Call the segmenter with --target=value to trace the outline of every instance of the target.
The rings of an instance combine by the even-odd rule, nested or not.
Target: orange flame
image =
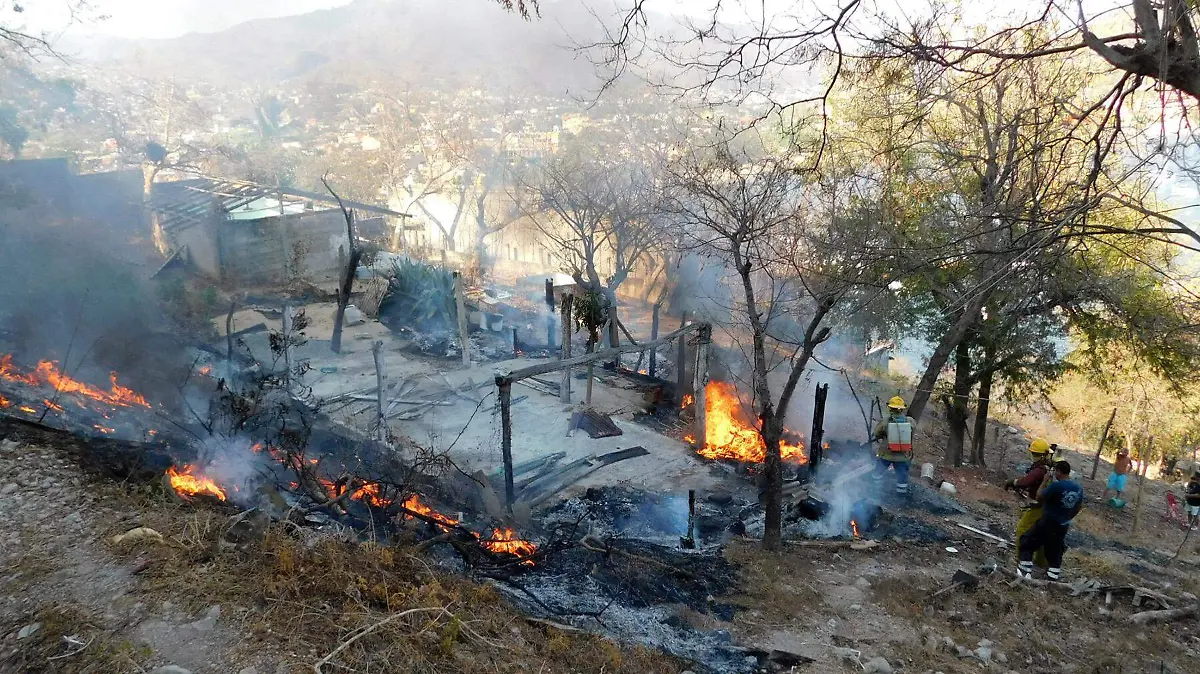
[[[710,380],[705,389],[705,423],[706,445],[697,451],[701,456],[711,459],[725,459],[759,463],[764,462],[766,455],[766,445],[757,428],[743,420],[746,415],[735,387],[729,383]],[[803,444],[781,440],[780,449],[783,460],[801,464],[807,462]],[[694,443],[695,439],[689,436],[688,441]]]
[[[402,507],[407,510],[423,515],[436,521],[448,527],[458,525],[458,520],[445,516],[422,503],[417,495],[413,494],[403,502]]]
[[[490,539],[481,539],[481,545],[493,553],[503,553],[513,555],[520,558],[529,558],[536,553],[537,547],[531,542],[517,538],[514,530],[507,529],[494,529]],[[534,561],[530,559],[524,559],[520,564],[530,566],[534,565]]]
[[[107,434],[111,434],[115,432],[115,428],[100,426],[102,425],[94,425],[94,428],[102,433]]]
[[[681,409],[685,409],[690,406],[694,404],[694,396],[691,394],[685,394],[682,399],[681,405]]]
[[[173,489],[182,496],[208,495],[223,501],[227,499],[225,491],[221,488],[211,479],[196,474],[196,466],[188,464],[184,466],[182,472],[176,471],[174,467],[167,469],[167,475]]]
[[[198,374],[206,376],[210,374],[212,370],[211,366],[206,365],[197,369]]]
[[[49,385],[54,387],[58,392],[74,394],[112,406],[130,407],[134,405],[150,408],[151,406],[144,397],[130,389],[118,384],[116,372],[110,374],[110,391],[106,391],[68,377],[60,372],[55,361],[40,361],[33,372],[27,374],[19,372],[13,364],[11,354],[0,355],[0,378],[34,386]]]
[[[48,399],[44,399],[43,401],[47,408],[59,412],[64,412],[65,410],[63,407]]]
[[[7,398],[0,394],[0,408],[10,407],[12,404]]]
[[[860,534],[858,526],[856,520],[851,520],[850,523],[852,530],[852,534],[854,538],[859,538]]]
[[[30,414],[36,414],[37,412],[33,408],[26,406],[22,406],[17,409],[23,412]]]

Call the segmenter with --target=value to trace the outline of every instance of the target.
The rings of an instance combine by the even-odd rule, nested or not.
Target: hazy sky
[[[352,0],[86,0],[93,8],[91,16],[72,22],[67,8],[80,0],[27,0],[24,15],[15,18],[5,7],[5,21],[18,20],[35,32],[62,33],[65,29],[75,34],[101,33],[131,38],[170,38],[189,32],[215,32],[252,19],[298,14],[347,4]],[[764,9],[779,20],[794,12],[803,15],[814,5],[830,4],[817,0],[735,0],[724,5],[723,19],[736,22],[758,23]],[[989,3],[965,3],[967,21],[995,21],[1009,12],[1023,14],[1044,4],[1044,0],[1009,0],[1000,9]],[[704,15],[714,0],[648,0],[646,7],[662,13]],[[875,0],[871,5],[895,15],[908,16],[926,14],[932,0]],[[1099,9],[1122,4],[1122,0],[1083,0],[1094,17]],[[591,0],[601,12],[608,6],[628,6],[631,0]],[[541,0],[546,4],[554,2],[577,2],[581,0]],[[444,2],[459,2],[469,5],[468,0],[438,0]],[[1064,15],[1056,17],[1060,20],[1074,20]],[[95,20],[98,15],[108,16],[106,20]]]
[[[88,14],[72,23],[68,8],[74,0],[36,0],[28,3],[22,19],[31,30],[58,34],[66,30],[78,34],[100,33],[132,38],[169,38],[192,32],[215,32],[252,19],[298,14],[346,4],[351,0],[88,0],[93,8]],[[108,17],[98,21],[100,14]]]

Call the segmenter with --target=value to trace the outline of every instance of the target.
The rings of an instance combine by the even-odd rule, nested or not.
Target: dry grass
[[[811,554],[824,554],[807,549],[791,550],[779,554],[764,553],[756,541],[734,540],[726,548],[725,557],[741,568],[739,593],[729,599],[729,603],[743,608],[735,615],[734,624],[751,632],[779,628],[795,623],[798,617],[820,610],[827,610],[819,591],[804,579],[810,578]]]
[[[437,571],[406,547],[357,542],[278,526],[269,527],[261,539],[238,547],[223,540],[229,517],[206,509],[180,508],[173,510],[148,509],[143,523],[164,533],[168,544],[140,544],[122,554],[153,557],[154,563],[142,576],[145,591],[177,601],[182,587],[193,611],[214,603],[251,609],[243,629],[245,654],[266,652],[309,655],[292,657],[294,670],[312,672],[312,664],[361,630],[405,611],[420,611],[371,631],[336,656],[325,671],[481,672],[667,673],[683,670],[680,661],[646,648],[621,646],[605,638],[530,625],[504,603],[495,589]]]
[[[41,623],[40,631],[20,643],[22,648],[12,651],[10,659],[0,661],[0,671],[22,672],[28,674],[129,674],[146,671],[141,665],[151,656],[149,649],[137,646],[98,626],[102,621],[89,615],[80,606],[60,605],[44,609],[36,614],[35,621]]]

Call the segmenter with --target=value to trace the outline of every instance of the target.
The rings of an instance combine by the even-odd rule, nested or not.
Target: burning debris
[[[58,394],[69,394],[75,396],[81,408],[86,400],[110,407],[123,407],[140,406],[148,409],[152,407],[144,397],[130,389],[118,384],[116,372],[110,373],[110,390],[106,391],[71,378],[60,371],[56,361],[41,360],[33,371],[23,373],[13,364],[11,354],[0,355],[0,379],[36,387],[45,386],[52,386]],[[61,407],[47,399],[46,404],[57,411],[61,411]]]
[[[189,498],[200,496],[210,496],[222,501],[227,501],[226,491],[217,485],[212,479],[197,474],[197,468],[193,465],[184,465],[182,471],[178,471],[173,467],[169,468],[166,474],[170,484],[176,493],[182,497]]]
[[[766,446],[759,432],[747,418],[746,407],[733,384],[711,380],[705,389],[705,422],[706,444],[696,451],[707,459],[761,463],[765,460]],[[785,436],[779,445],[783,461],[801,464],[807,463],[804,446],[795,432],[785,430]],[[694,404],[694,398],[688,394],[683,400],[683,408]],[[689,436],[684,439],[694,444],[696,438]]]

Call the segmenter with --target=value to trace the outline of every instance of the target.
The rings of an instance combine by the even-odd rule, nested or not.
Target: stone
[[[26,625],[19,630],[17,637],[19,640],[29,638],[39,632],[43,623],[37,622]]]
[[[831,649],[834,657],[841,661],[851,662],[858,665],[861,652],[854,649],[842,647],[835,647]]]
[[[187,627],[200,632],[208,632],[214,629],[217,621],[222,613],[219,605],[214,605],[207,610],[203,618],[188,624]]]
[[[16,492],[19,487],[16,483],[9,483],[4,486],[0,491],[0,495],[7,496]]]
[[[20,445],[20,443],[14,440],[6,439],[0,442],[0,452],[5,453],[10,453],[15,451]]]
[[[853,585],[861,590],[867,590],[871,588],[871,583],[867,579],[863,577],[858,577]]]
[[[732,495],[727,492],[719,491],[711,493],[706,496],[706,500],[711,503],[724,506],[730,504],[733,500]]]
[[[192,674],[192,671],[173,665],[165,665],[167,666],[162,666],[150,671],[150,674]]]
[[[857,611],[862,609],[862,605],[860,604],[852,604],[848,607],[852,610]]]
[[[893,669],[886,659],[878,655],[862,664],[864,674],[893,674]]]
[[[258,674],[257,668],[253,667],[247,667],[239,670],[238,674]]]

